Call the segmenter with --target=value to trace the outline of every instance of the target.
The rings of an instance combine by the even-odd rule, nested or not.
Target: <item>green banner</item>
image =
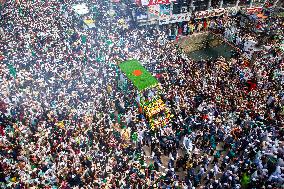
[[[146,70],[137,60],[127,60],[129,61],[125,61],[119,64],[120,69],[125,73],[127,78],[130,80],[131,80],[135,87],[137,87],[140,91],[145,89],[148,88],[156,86],[158,83],[157,79],[151,75],[151,73]]]

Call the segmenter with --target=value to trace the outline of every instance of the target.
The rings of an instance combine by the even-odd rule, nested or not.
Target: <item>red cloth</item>
[[[176,42],[178,42],[179,38],[178,34],[176,37]]]
[[[206,19],[203,24],[203,27],[206,28],[207,28],[207,24]]]
[[[204,120],[208,120],[209,118],[210,117],[206,114],[202,116],[203,121]]]
[[[178,34],[181,35],[182,33],[182,28],[180,26],[178,29]]]
[[[257,84],[251,81],[249,81],[247,82],[249,86],[248,91],[251,91],[256,90],[257,86]]]
[[[163,74],[156,74],[156,78],[159,79],[162,75]]]
[[[261,24],[259,22],[256,27],[258,29],[262,28],[261,27]]]
[[[141,115],[143,112],[143,110],[141,106],[138,107],[138,111]]]
[[[250,66],[250,62],[248,60],[244,60],[243,64],[244,64],[245,67],[249,67]]]

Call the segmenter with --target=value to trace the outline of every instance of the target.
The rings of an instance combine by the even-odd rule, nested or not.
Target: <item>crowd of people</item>
[[[241,54],[229,60],[222,58],[216,60],[192,61],[177,46],[175,42],[169,40],[166,31],[152,26],[136,26],[127,15],[121,15],[119,11],[111,18],[108,11],[110,4],[104,1],[84,1],[99,10],[94,14],[96,27],[91,30],[84,30],[75,24],[74,13],[71,7],[76,1],[35,1],[7,1],[1,12],[1,34],[0,53],[0,188],[145,188],[282,188],[284,183],[283,167],[284,101],[284,67],[283,54],[279,51],[269,49],[265,56],[260,56],[253,62],[243,59]],[[123,87],[119,84],[121,74],[117,65],[120,61],[137,59],[159,80],[161,88],[159,94],[171,111],[173,116],[168,125],[153,131],[139,108],[138,92],[131,83]],[[211,21],[207,29],[221,32],[226,30],[228,18],[219,18]],[[150,89],[144,92],[142,96],[148,96],[154,92]],[[127,24],[121,25],[122,18]]]

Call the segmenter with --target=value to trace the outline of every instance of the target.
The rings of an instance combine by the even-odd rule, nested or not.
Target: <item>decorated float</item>
[[[141,106],[146,118],[149,122],[149,124],[152,130],[154,130],[157,128],[166,126],[169,122],[171,117],[170,110],[162,100],[162,99],[158,97],[151,100],[152,101],[142,102],[140,104]]]

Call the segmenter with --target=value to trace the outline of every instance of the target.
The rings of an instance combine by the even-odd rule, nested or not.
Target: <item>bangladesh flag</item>
[[[135,87],[137,87],[140,91],[150,87],[156,86],[158,83],[157,79],[151,75],[151,73],[146,70],[137,60],[127,60],[129,61],[125,61],[119,64],[120,69],[124,72],[129,80],[131,80]]]

